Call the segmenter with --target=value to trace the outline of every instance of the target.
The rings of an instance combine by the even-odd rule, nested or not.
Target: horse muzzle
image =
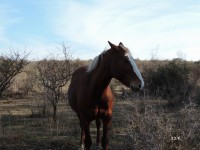
[[[131,83],[130,85],[130,89],[133,91],[141,91],[143,88],[143,86],[141,82],[139,83]]]

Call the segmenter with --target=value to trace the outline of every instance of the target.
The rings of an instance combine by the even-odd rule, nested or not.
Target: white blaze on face
[[[118,46],[120,46],[126,51],[125,56],[127,56],[129,61],[130,61],[131,64],[133,68],[133,70],[137,76],[141,81],[141,90],[144,86],[144,81],[140,72],[131,54],[131,53],[128,48],[126,48],[121,42],[120,45]]]
[[[124,55],[128,57],[128,59],[130,62],[132,66],[135,73],[141,81],[141,90],[144,86],[144,82],[141,74],[132,56],[129,50],[128,50],[126,54]]]

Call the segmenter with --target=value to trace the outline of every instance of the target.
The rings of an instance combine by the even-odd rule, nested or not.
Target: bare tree
[[[16,83],[18,87],[18,90],[23,92],[24,95],[28,95],[30,93],[28,92],[33,92],[38,84],[39,84],[37,78],[38,80],[37,75],[37,69],[34,63],[35,62],[31,62],[24,70],[24,74],[22,74],[23,76],[21,80],[19,82],[21,83]]]
[[[26,54],[22,55],[17,52],[12,52],[11,50],[10,54],[9,54],[5,56],[1,56],[0,59],[0,97],[2,97],[3,92],[10,86],[12,82],[14,77],[18,74],[22,72],[22,70],[28,63],[28,61],[26,59],[28,55],[29,54]]]
[[[66,84],[69,80],[73,71],[74,71],[77,65],[73,63],[72,58],[72,57],[69,51],[68,52],[69,47],[68,47],[64,44],[62,44],[62,50],[64,55],[64,59],[53,58],[49,60],[46,60],[46,59],[39,62],[37,66],[39,74],[39,79],[41,83],[44,87],[45,91],[44,90],[46,99],[50,102],[53,108],[53,117],[54,121],[56,121],[57,105],[59,100],[60,100],[63,93],[62,89]]]

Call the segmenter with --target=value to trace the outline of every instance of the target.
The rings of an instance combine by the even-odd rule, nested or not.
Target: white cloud
[[[133,52],[134,56],[143,59],[150,58],[152,49],[159,45],[159,56],[164,59],[170,59],[177,56],[177,51],[182,51],[186,54],[186,58],[193,59],[189,49],[193,49],[196,53],[200,53],[200,40],[198,36],[200,32],[200,12],[197,8],[197,5],[185,6],[179,6],[179,3],[159,1],[153,2],[142,1],[138,2],[132,1],[131,0],[125,1],[120,0],[116,2],[104,1],[96,1],[91,4],[78,2],[77,1],[63,2],[48,11],[52,11],[52,20],[54,31],[57,34],[69,40],[78,45],[82,45],[89,48],[89,50],[93,49],[94,53],[91,51],[92,57],[100,51],[102,50],[107,40],[110,40],[116,44],[121,41],[125,43]],[[87,52],[88,57],[91,57],[89,53]],[[195,57],[194,59],[199,59]]]
[[[57,36],[68,44],[70,44],[75,51],[75,57],[86,59],[92,58],[100,53],[107,44],[107,39],[114,43],[123,42],[132,51],[134,58],[147,59],[151,58],[152,49],[155,49],[158,45],[158,57],[162,59],[171,59],[177,56],[177,52],[181,51],[185,54],[187,59],[198,60],[200,55],[200,6],[200,2],[192,1],[175,1],[171,0],[167,1],[155,0],[149,1],[143,0],[139,1],[125,0],[110,1],[102,0],[100,1],[96,0],[91,2],[87,1],[70,0],[68,1],[59,1],[53,0],[51,1],[39,2],[46,12],[47,21],[46,24],[51,27],[53,34],[50,34]],[[30,49],[34,52],[32,57],[36,57],[40,55],[45,55],[49,51],[53,51],[55,48],[57,43],[50,43],[47,39],[50,37],[31,37],[29,36],[25,43],[20,43],[10,42],[20,48],[27,44],[27,49]],[[9,45],[10,44],[6,32],[10,26],[23,20],[23,17],[13,17],[9,16],[9,12],[18,12],[17,8],[0,5],[0,20],[5,20],[0,22],[0,41]]]
[[[10,4],[0,4],[0,44],[1,42],[0,49],[0,53],[1,55],[5,55],[9,53],[9,51],[13,50],[22,54],[25,52],[28,53],[30,52],[29,58],[32,59],[40,59],[45,57],[43,56],[47,56],[55,47],[55,45],[53,46],[52,44],[46,43],[43,41],[45,40],[40,37],[32,37],[28,39],[22,39],[23,43],[16,42],[17,39],[14,38],[20,38],[20,35],[17,35],[17,37],[9,37],[9,30],[13,28],[12,27],[19,23],[21,23],[23,20],[22,15],[19,15],[20,10],[19,10]],[[11,40],[14,39],[16,40]]]
[[[17,13],[20,11],[16,9],[9,5],[4,4],[0,4],[0,21],[1,19],[0,26],[0,38],[1,46],[4,45],[4,46],[7,45],[7,47],[10,43],[9,37],[8,37],[7,33],[9,29],[11,26],[16,24],[22,21],[22,18],[18,17],[14,16],[16,17],[11,16],[12,13]]]
[[[56,49],[55,43],[53,44],[46,43],[43,41],[38,37],[39,38],[35,38],[27,39],[27,44],[25,43],[17,43],[13,42],[8,45],[7,45],[6,49],[4,49],[0,48],[1,54],[5,54],[9,53],[10,50],[13,50],[20,53],[21,54],[26,53],[30,53],[28,57],[28,59],[33,60],[38,60],[46,58],[52,54],[58,54],[60,53],[58,49]],[[58,46],[60,45],[58,44],[57,44]]]

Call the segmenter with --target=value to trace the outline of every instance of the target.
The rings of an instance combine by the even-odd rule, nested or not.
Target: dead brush
[[[191,108],[186,106],[176,112],[165,112],[163,108],[156,108],[150,105],[147,105],[141,108],[140,104],[129,104],[132,106],[132,110],[128,110],[125,108],[121,111],[124,113],[123,124],[125,130],[122,132],[126,133],[129,138],[127,141],[130,149],[137,150],[178,150],[199,149],[200,147],[200,133],[199,129],[200,125],[200,121],[199,110],[196,108]]]
[[[178,121],[179,123],[180,137],[181,142],[182,140],[182,145],[180,145],[180,148],[185,149],[200,149],[200,115],[199,116],[200,111],[198,107],[190,106],[191,105],[187,105],[181,109],[180,108],[180,112],[179,110],[180,117]]]

